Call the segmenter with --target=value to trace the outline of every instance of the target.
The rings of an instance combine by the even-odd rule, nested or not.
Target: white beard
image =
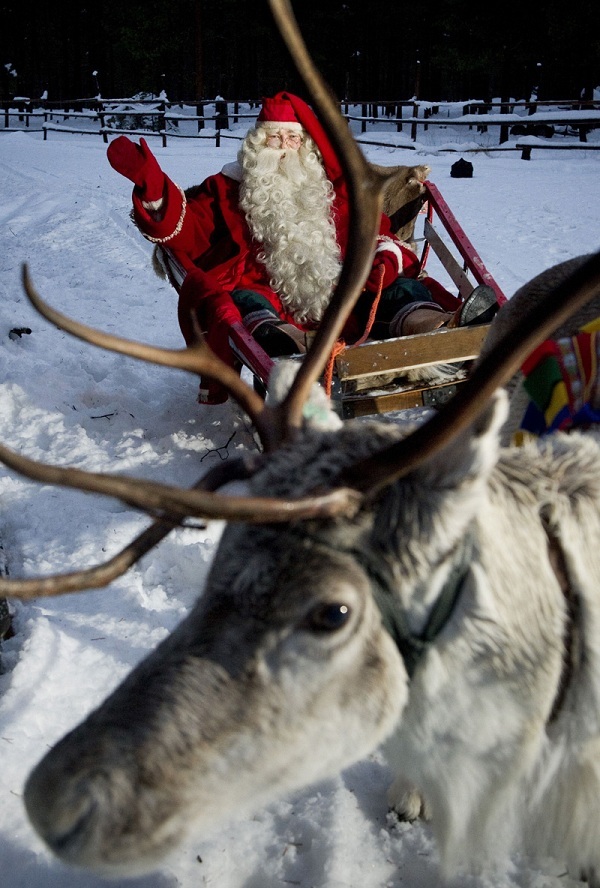
[[[333,191],[311,139],[307,138],[299,150],[271,149],[261,142],[255,147],[248,137],[240,155],[243,168],[243,177],[240,192],[240,205],[244,212],[254,239],[263,246],[257,258],[265,265],[270,277],[270,285],[279,296],[283,305],[299,323],[319,321],[340,274],[341,260],[331,213]]]

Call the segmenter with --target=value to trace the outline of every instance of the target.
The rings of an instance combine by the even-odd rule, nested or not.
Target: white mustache
[[[299,150],[286,148],[280,148],[264,147],[257,156],[257,170],[259,174],[269,176],[278,172],[290,181],[296,184],[300,184],[306,180],[306,172],[303,167]]]

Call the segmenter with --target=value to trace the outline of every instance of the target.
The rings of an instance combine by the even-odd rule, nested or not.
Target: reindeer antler
[[[103,587],[122,575],[171,532],[176,525],[171,520],[159,519],[154,522],[112,558],[94,567],[52,576],[23,579],[8,578],[0,576],[0,595],[26,600],[38,597],[45,597]],[[228,482],[247,479],[255,467],[246,460],[230,460],[225,464],[213,467],[194,486],[195,490],[214,491]]]
[[[352,221],[345,260],[337,287],[319,325],[315,338],[281,407],[283,423],[288,429],[300,426],[303,406],[313,383],[322,375],[329,356],[356,301],[361,292],[371,267],[382,208],[385,185],[392,176],[375,170],[366,160],[339,111],[334,97],[312,62],[301,36],[289,0],[270,0],[271,10],[296,67],[306,86],[321,122],[338,156],[347,181],[351,217]]]
[[[162,520],[157,520],[114,556],[105,562],[94,567],[44,578],[14,579],[0,576],[0,594],[25,599],[77,592],[88,589],[106,586],[113,580],[122,575],[145,554],[157,545],[173,528],[173,523]],[[205,490],[216,489],[223,484],[236,478],[242,479],[246,474],[242,466],[237,473],[229,461],[226,476],[223,466],[215,466],[194,486]],[[238,463],[242,461],[232,461]]]

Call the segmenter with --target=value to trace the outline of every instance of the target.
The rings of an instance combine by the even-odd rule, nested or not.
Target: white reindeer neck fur
[[[507,852],[525,849],[538,856],[553,855],[563,859],[576,877],[581,868],[594,872],[596,829],[580,799],[584,780],[591,780],[597,792],[600,778],[593,760],[597,757],[600,706],[598,698],[600,658],[594,640],[600,630],[600,602],[590,588],[590,578],[598,576],[600,544],[597,515],[600,502],[600,459],[597,444],[587,437],[557,435],[536,445],[502,451],[477,515],[477,535],[480,552],[457,614],[457,630],[440,639],[414,677],[400,728],[388,742],[388,756],[404,777],[390,793],[390,803],[402,811],[412,802],[410,786],[418,786],[424,795],[440,847],[444,871],[448,877],[465,867],[479,870],[496,862],[505,865]],[[582,603],[578,630],[583,636],[576,666],[557,717],[549,723],[564,667],[567,606],[546,554],[548,542],[539,515],[560,538],[572,589]],[[576,829],[571,818],[579,817]]]

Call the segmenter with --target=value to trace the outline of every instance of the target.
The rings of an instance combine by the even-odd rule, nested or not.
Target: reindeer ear
[[[417,471],[422,479],[432,488],[444,488],[455,487],[466,481],[471,481],[479,477],[486,477],[497,462],[500,445],[500,430],[508,415],[508,396],[502,388],[495,392],[486,410],[469,426],[454,438],[449,444],[428,460]]]

